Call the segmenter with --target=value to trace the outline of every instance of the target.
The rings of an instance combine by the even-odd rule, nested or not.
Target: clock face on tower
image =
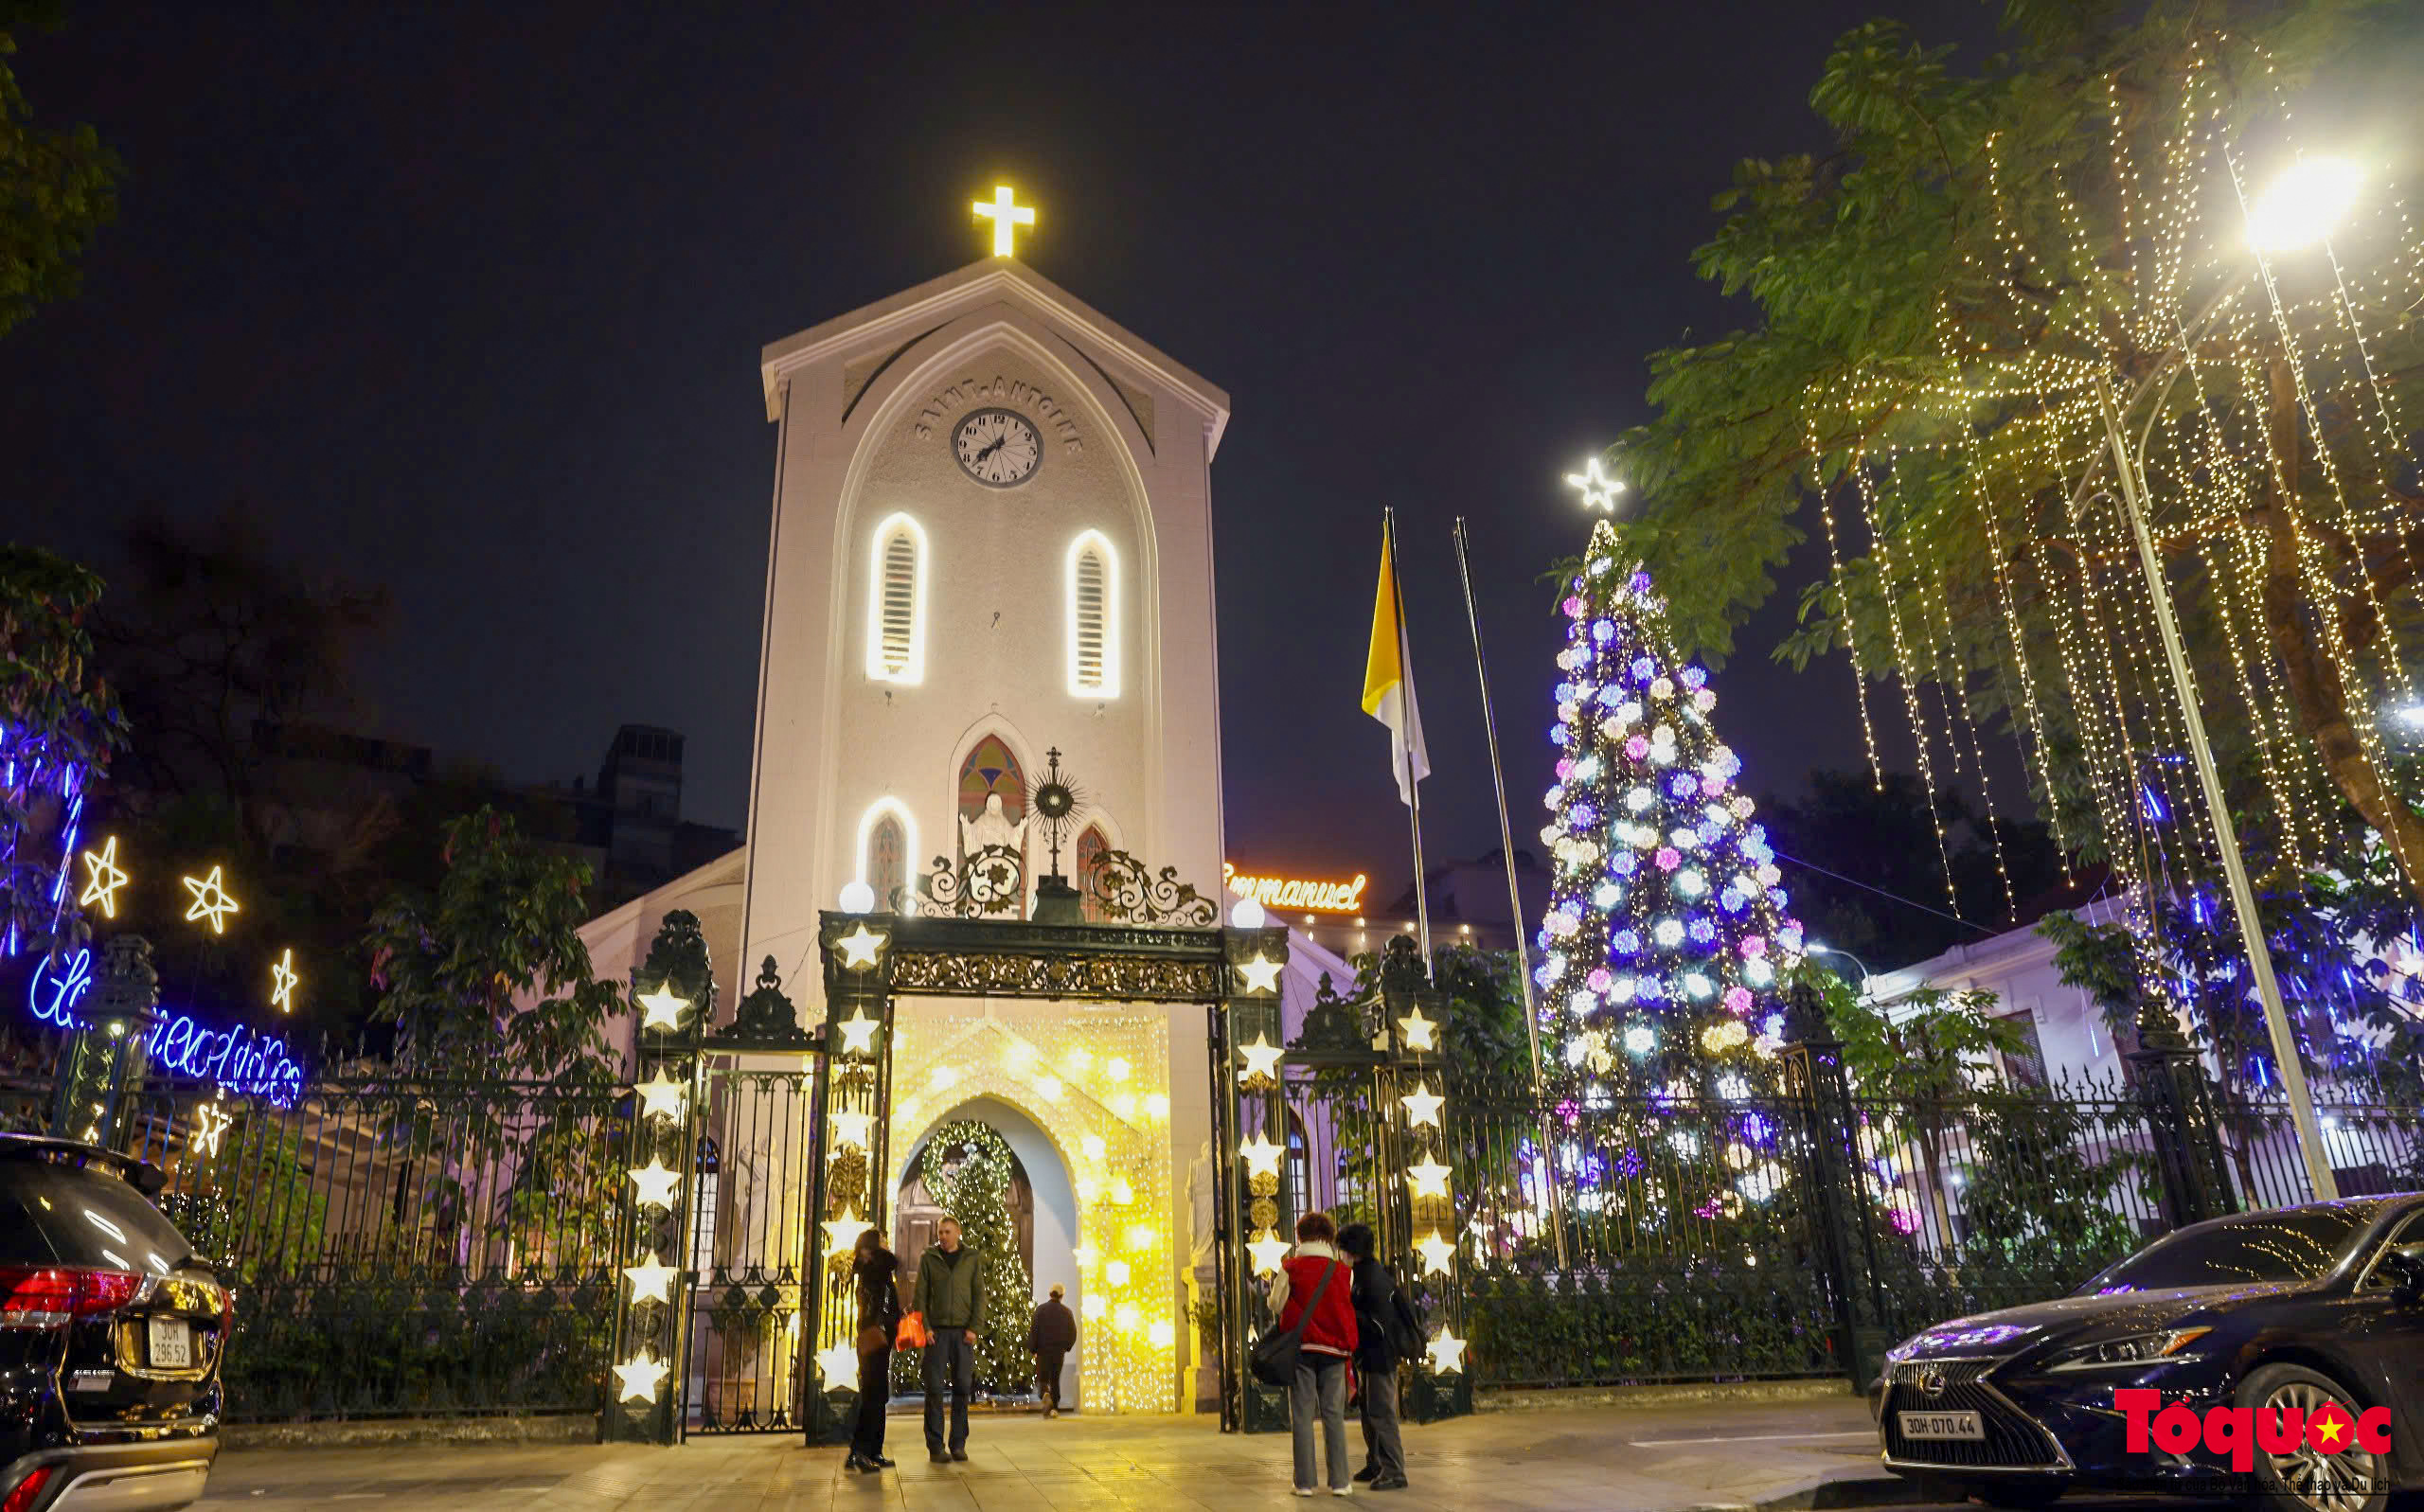
[[[1023,483],[1034,474],[1043,454],[1036,429],[1025,417],[1007,409],[987,408],[974,411],[962,419],[953,433],[953,446],[960,466],[971,478],[991,488],[1008,488]]]

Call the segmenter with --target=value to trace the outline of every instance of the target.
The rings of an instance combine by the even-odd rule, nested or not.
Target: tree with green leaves
[[[119,164],[89,126],[40,126],[9,62],[18,51],[17,38],[27,31],[55,26],[64,8],[47,0],[0,0],[0,335],[27,317],[39,304],[72,295],[80,285],[79,262],[99,227],[114,218]]]
[[[1834,571],[1804,596],[1801,628],[1776,652],[1797,666],[1838,647],[1851,653],[1868,703],[1895,703],[1939,761],[1975,757],[1978,728],[2010,731],[2030,751],[2039,801],[2066,845],[2146,873],[2140,792],[2178,792],[2183,739],[2116,498],[2107,400],[2144,467],[2148,513],[2205,701],[2237,807],[2277,828],[2287,864],[2334,859],[2343,803],[2389,842],[2411,892],[2424,898],[2424,817],[2380,726],[2384,703],[2413,699],[2424,627],[2424,494],[2413,481],[2424,269],[2398,189],[2377,158],[2327,253],[2252,252],[2250,208],[2279,169],[2331,143],[2289,135],[2289,120],[2404,119],[2424,30],[2415,8],[2348,0],[2296,5],[2013,1],[2002,51],[1970,66],[1880,19],[1842,37],[1810,97],[1834,150],[1742,163],[1718,205],[1728,218],[1695,258],[1701,275],[1756,307],[1749,328],[1654,356],[1656,417],[1614,449],[1645,504],[1626,539],[1670,592],[1676,630],[1687,646],[1722,653],[1798,544],[1812,498]]]

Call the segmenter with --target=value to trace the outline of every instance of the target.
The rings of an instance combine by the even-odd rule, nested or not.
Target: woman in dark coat
[[[860,1363],[859,1400],[852,1433],[848,1468],[874,1473],[896,1464],[882,1455],[891,1362],[902,1310],[897,1289],[898,1258],[882,1246],[876,1230],[864,1231],[854,1246],[852,1269],[857,1299],[857,1350]]]

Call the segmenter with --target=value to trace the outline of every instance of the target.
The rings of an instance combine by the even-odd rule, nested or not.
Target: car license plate
[[[1978,1413],[1974,1411],[1950,1412],[1902,1412],[1899,1415],[1902,1435],[1912,1440],[1961,1440],[1981,1441],[1985,1437]]]
[[[191,1338],[189,1324],[183,1318],[152,1318],[148,1321],[149,1362],[155,1367],[189,1368],[191,1364]]]

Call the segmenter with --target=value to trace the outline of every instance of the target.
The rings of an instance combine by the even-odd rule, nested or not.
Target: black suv
[[[100,1505],[126,1512],[184,1507],[201,1498],[218,1446],[221,1355],[232,1323],[233,1295],[148,1198],[164,1183],[157,1166],[91,1146],[39,1136],[0,1134],[0,1512],[42,1512]]]

